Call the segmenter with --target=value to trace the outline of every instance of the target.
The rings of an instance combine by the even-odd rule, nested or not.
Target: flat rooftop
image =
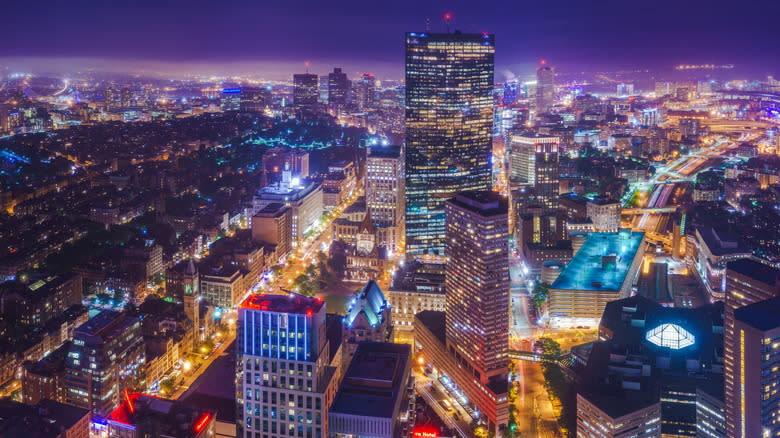
[[[355,415],[380,418],[392,418],[395,414],[394,410],[406,384],[403,380],[410,365],[411,349],[410,345],[400,344],[369,342],[360,343],[345,376],[339,391],[328,413]]]
[[[465,191],[456,194],[456,196],[448,201],[452,204],[457,206],[479,214],[483,216],[490,216],[508,213],[508,199],[496,192],[488,191]]]
[[[757,280],[772,287],[780,282],[780,270],[754,260],[746,258],[732,261],[727,264],[727,269],[750,278]]]
[[[280,202],[272,202],[267,205],[257,212],[256,216],[267,217],[275,217],[283,213],[285,208],[285,204]]]
[[[644,237],[644,232],[635,232],[622,231],[615,233],[590,233],[586,241],[560,275],[550,289],[566,290],[609,291],[621,289],[622,285]]]
[[[369,149],[368,158],[392,158],[396,159],[400,157],[401,147],[394,145],[387,146],[374,146]]]
[[[762,331],[766,331],[780,327],[780,297],[776,297],[771,299],[755,303],[735,310],[734,315],[735,319],[743,322]]]
[[[79,334],[85,336],[95,336],[107,340],[111,339],[123,333],[133,325],[140,322],[137,317],[133,317],[124,313],[112,310],[104,310],[74,330],[74,338]]]
[[[252,294],[241,303],[240,308],[250,309],[292,314],[303,314],[316,313],[320,311],[324,304],[323,300],[319,298],[307,297],[292,293],[288,295],[262,294]]]

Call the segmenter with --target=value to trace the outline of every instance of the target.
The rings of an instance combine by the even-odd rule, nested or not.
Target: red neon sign
[[[427,426],[419,427],[414,429],[413,434],[413,438],[438,438],[438,432],[435,428]]]
[[[127,389],[125,389],[124,392],[124,398],[127,404],[129,412],[132,414],[134,413],[134,406]]]
[[[210,418],[210,414],[206,413],[201,417],[195,425],[194,429],[196,433],[200,433],[209,421],[211,417]]]

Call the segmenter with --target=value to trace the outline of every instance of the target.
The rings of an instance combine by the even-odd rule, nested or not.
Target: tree
[[[532,304],[537,311],[537,314],[541,314],[547,301],[549,294],[549,285],[541,282],[535,284],[531,294],[532,296]]]
[[[561,349],[559,344],[555,340],[546,337],[542,337],[536,340],[536,346],[541,349],[543,359],[548,362],[557,362],[560,357],[561,353]]]
[[[174,379],[171,377],[166,377],[161,381],[159,385],[160,391],[163,394],[172,394],[174,390]]]

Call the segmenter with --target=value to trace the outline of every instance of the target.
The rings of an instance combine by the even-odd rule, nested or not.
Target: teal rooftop
[[[636,254],[644,237],[644,232],[632,232],[628,230],[622,230],[616,233],[590,233],[585,242],[551,287],[551,289],[566,290],[608,291],[620,290]]]

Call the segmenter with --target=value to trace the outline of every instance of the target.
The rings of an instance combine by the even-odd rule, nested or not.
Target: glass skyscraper
[[[464,34],[457,32],[444,34],[406,33],[406,253],[413,255],[444,255],[445,217],[444,202],[458,192],[466,190],[490,190],[492,186],[491,163],[493,108],[492,94],[494,75],[494,36],[489,34]]]

